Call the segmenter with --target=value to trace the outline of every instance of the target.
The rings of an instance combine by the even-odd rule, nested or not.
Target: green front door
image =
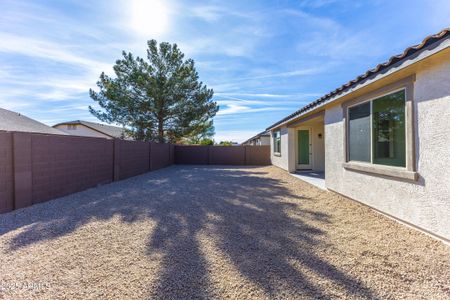
[[[309,165],[310,163],[310,148],[310,144],[309,140],[310,140],[309,134],[309,130],[298,130],[298,164],[301,165]]]

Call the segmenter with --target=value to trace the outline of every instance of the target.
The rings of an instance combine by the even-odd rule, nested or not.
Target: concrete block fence
[[[7,212],[84,190],[89,188],[138,175],[150,171],[159,169],[174,164],[173,145],[148,142],[118,140],[110,140],[102,138],[51,135],[17,132],[0,132],[0,213]]]
[[[113,140],[98,138],[17,132],[6,132],[0,131],[0,213],[6,212],[70,194],[103,184],[109,183],[166,167],[175,163],[180,164],[258,165],[270,165],[270,146],[235,146],[231,147],[211,146],[189,146],[136,141],[129,141],[117,139]]]
[[[213,146],[179,145],[175,145],[175,164],[197,164],[202,165],[206,164],[217,165],[271,165],[270,156],[270,146]]]

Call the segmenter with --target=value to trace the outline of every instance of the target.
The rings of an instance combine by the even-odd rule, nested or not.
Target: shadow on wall
[[[307,210],[301,208],[301,202],[311,200],[291,194],[280,180],[266,177],[259,167],[252,168],[199,166],[173,166],[162,170],[83,192],[20,211],[2,216],[4,224],[15,224],[0,229],[0,235],[18,228],[22,230],[10,243],[10,250],[14,251],[37,242],[63,236],[94,220],[105,220],[119,215],[124,222],[134,222],[144,219],[150,219],[158,224],[148,239],[147,252],[149,257],[162,257],[162,266],[156,290],[152,290],[151,298],[208,298],[213,296],[210,274],[207,269],[207,258],[202,250],[199,234],[206,234],[215,247],[229,260],[240,274],[259,287],[270,297],[281,297],[294,294],[300,297],[330,298],[319,285],[296,268],[295,264],[307,269],[338,286],[349,294],[362,298],[371,298],[375,297],[363,283],[338,269],[315,253],[317,247],[326,247],[320,238],[326,233],[307,223],[331,223],[328,215]],[[297,199],[299,204],[285,201],[286,197]],[[287,210],[293,208],[296,214],[287,214]],[[15,222],[5,220],[11,217]]]

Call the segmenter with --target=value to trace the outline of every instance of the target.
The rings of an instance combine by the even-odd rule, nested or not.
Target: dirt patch
[[[0,216],[0,298],[10,299],[27,298],[88,298],[95,299],[104,298],[135,299],[150,298],[173,299],[212,298],[249,299],[346,299],[450,299],[450,248],[427,236],[375,213],[368,208],[332,193],[320,190],[295,178],[274,167],[173,166],[168,168],[6,214]]]

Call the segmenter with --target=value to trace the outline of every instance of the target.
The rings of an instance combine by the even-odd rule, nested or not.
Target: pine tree
[[[115,78],[109,77],[103,71],[97,84],[99,92],[90,89],[90,96],[102,108],[97,110],[90,106],[89,111],[99,119],[104,122],[121,124],[131,136],[138,140],[148,140],[162,142],[175,142],[185,137],[200,136],[204,138],[214,134],[213,119],[219,108],[216,102],[212,101],[213,91],[201,82],[192,59],[184,60],[184,55],[175,44],[163,43],[158,44],[155,40],[148,40],[147,61],[124,51],[121,59],[117,60],[114,66]]]

